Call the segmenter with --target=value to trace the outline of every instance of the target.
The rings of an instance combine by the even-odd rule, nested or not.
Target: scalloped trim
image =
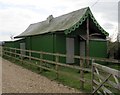
[[[86,12],[80,20],[74,25],[68,29],[64,31],[65,34],[72,33],[70,32],[75,31],[75,29],[79,28],[80,24],[81,26],[83,22],[87,19],[88,15],[90,15],[91,19],[92,19],[96,26],[96,28],[97,26],[99,30],[106,36],[110,35],[98,24],[98,23],[94,17],[92,13],[89,8],[88,8]]]

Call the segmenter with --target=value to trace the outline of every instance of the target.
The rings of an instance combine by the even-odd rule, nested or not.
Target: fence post
[[[16,47],[14,52],[15,56],[14,61],[16,61]]]
[[[4,50],[5,52],[4,48],[5,49],[2,45],[2,57],[6,56],[5,55],[5,54]]]
[[[58,69],[58,65],[59,59],[58,52],[55,57],[56,65],[55,70],[56,68],[56,78],[57,80],[59,76]]]
[[[82,70],[80,70],[80,76],[81,80],[80,78],[80,83],[81,89],[84,89],[84,83],[81,79],[84,79],[84,71]],[[83,61],[85,59],[80,59],[80,66],[83,70],[84,67],[83,64],[84,66]]]
[[[0,46],[0,57],[2,57],[2,46]]]
[[[6,56],[6,48],[3,48],[3,56],[7,57]]]
[[[9,55],[11,56],[9,52],[8,54],[8,48],[6,48],[5,50],[5,52],[6,50],[5,55]],[[9,56],[7,56],[7,57],[8,57]]]
[[[12,56],[12,49],[9,48],[9,51],[8,49],[6,50],[10,52],[9,53],[8,56],[10,54],[11,58]]]
[[[92,71],[91,81],[92,79],[91,83],[92,81],[91,86],[92,84],[92,89],[90,90],[94,91],[94,80],[93,82],[94,78],[94,74],[95,70],[93,63],[94,65],[94,59],[92,59],[92,64],[91,62],[92,66],[91,70],[92,68],[91,72]]]
[[[31,62],[31,51],[29,51],[29,59]]]
[[[17,54],[16,49],[15,47],[15,59],[17,57],[16,54]]]
[[[4,54],[2,53],[4,53],[3,49],[4,49],[2,45],[1,47],[0,50],[1,48],[0,54],[1,52],[1,56],[2,58]]]
[[[42,52],[40,52],[40,66],[41,66],[42,66],[42,62],[43,56]],[[40,67],[40,73],[42,72],[42,68]]]
[[[22,53],[23,55],[22,51],[23,53],[22,49],[20,49],[21,57],[21,62],[23,65],[23,58]]]
[[[10,49],[9,51],[7,47],[6,49],[5,52],[6,50],[6,55],[9,55],[11,56]],[[8,57],[9,56],[7,56],[7,57]]]
[[[5,47],[4,50],[5,58],[7,54],[6,51],[7,51]]]

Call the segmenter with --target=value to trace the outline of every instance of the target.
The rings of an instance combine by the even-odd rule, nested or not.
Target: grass
[[[105,66],[107,66],[114,69],[119,70],[120,70],[120,65],[118,64],[113,64],[111,63],[110,65],[110,63]]]
[[[105,62],[101,63],[103,62],[98,62],[96,63],[100,63],[100,64],[114,69],[119,70],[120,70],[120,65],[116,63],[108,62],[103,63]]]

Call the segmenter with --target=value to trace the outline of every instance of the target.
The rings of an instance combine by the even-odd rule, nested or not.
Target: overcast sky
[[[71,12],[89,6],[93,14],[98,22],[110,35],[110,36],[114,36],[113,41],[118,31],[118,1],[120,0],[0,0],[0,41],[3,41],[10,40],[10,37],[18,35],[26,30],[27,27],[32,23],[40,22],[41,21],[46,20],[47,17],[52,14],[55,17]],[[94,2],[99,1],[96,3]]]

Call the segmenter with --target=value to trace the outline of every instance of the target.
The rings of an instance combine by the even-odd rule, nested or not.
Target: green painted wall
[[[96,40],[90,40],[90,48],[89,46],[90,50],[90,56],[93,57],[106,58],[107,56],[107,41],[102,41],[98,40],[100,41]]]
[[[77,35],[74,39],[74,44],[75,52],[74,50],[75,54],[76,55],[80,55],[80,40],[78,36]],[[75,59],[75,63],[78,64],[79,64],[80,60],[79,62],[79,59]]]
[[[25,41],[25,39],[20,39],[22,40],[10,41],[6,41],[5,43],[5,47],[20,48],[20,43],[26,42]],[[16,52],[19,53],[21,52],[17,50]],[[11,51],[14,52],[14,50]]]
[[[55,44],[56,42],[55,47],[55,52],[58,53],[62,54],[66,54],[66,38],[65,34],[55,34]],[[60,62],[62,63],[66,63],[66,58],[62,57],[60,57]]]
[[[86,27],[84,22],[83,25],[84,26],[81,26],[75,30],[75,31],[68,34],[67,35],[67,36],[74,37],[75,37],[79,35],[85,35],[86,33]]]
[[[31,37],[26,37],[25,39],[26,45],[26,49],[29,50],[33,50],[31,48],[32,46],[31,41]],[[26,56],[27,54],[29,57],[29,53],[27,52],[26,52]]]
[[[73,37],[73,34],[68,36],[64,34],[60,33],[62,34],[56,34],[56,51],[55,52],[63,54],[66,54],[66,37]],[[79,50],[80,46],[79,41],[79,37],[77,36],[75,37],[74,38],[74,49],[75,47],[74,51],[75,55],[79,55]],[[66,63],[66,58],[60,57],[60,62],[65,63]],[[75,59],[75,63],[79,63],[79,60]]]
[[[14,42],[12,41],[6,41],[4,45],[6,47],[10,47],[14,48]]]
[[[51,34],[46,34],[42,35],[39,35],[30,37],[30,38],[29,40],[28,38],[28,43],[30,39],[30,44],[31,44],[30,47],[31,45],[31,50],[41,51],[53,53],[54,48],[53,47],[53,35]],[[48,60],[53,60],[53,56],[49,55],[45,55],[42,57]],[[32,55],[36,57],[41,57],[39,56],[41,55],[37,54],[32,53]],[[28,45],[29,47],[29,44]]]
[[[21,40],[14,41],[14,48],[20,48],[20,43],[24,43],[25,41],[25,39],[21,39]]]
[[[26,41],[25,39],[26,44],[26,48],[27,50],[31,50],[31,45],[32,47],[31,41],[31,37],[26,37]]]
[[[25,42],[25,40],[23,39],[15,41],[6,41],[5,44],[6,47],[19,48],[20,48],[20,43]]]

